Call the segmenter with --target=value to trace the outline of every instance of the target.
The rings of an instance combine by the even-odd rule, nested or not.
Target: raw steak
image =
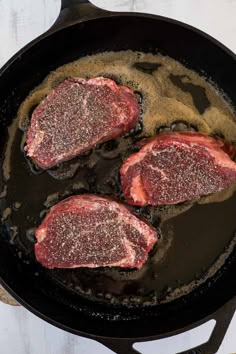
[[[236,181],[236,165],[223,150],[231,151],[229,144],[225,145],[223,141],[214,139],[208,136],[198,133],[188,132],[174,133],[163,133],[145,143],[139,152],[135,153],[125,160],[120,171],[121,175],[121,182],[124,195],[129,204],[141,206],[148,205],[155,205],[176,204],[182,202],[196,199],[202,196],[221,191]]]
[[[36,231],[36,237],[38,242],[35,246],[35,252],[37,260],[44,266],[48,268],[65,268],[88,267],[93,268],[107,266],[127,267],[131,268],[135,267],[140,268],[147,259],[149,252],[157,240],[157,234],[154,228],[138,218],[134,215],[122,204],[108,198],[95,195],[76,195],[68,198],[60,202],[51,208],[43,222]]]
[[[32,114],[31,125],[27,137],[26,147],[27,155],[38,165],[44,169],[50,168],[63,161],[67,161],[80,154],[94,147],[99,143],[118,137],[128,131],[136,125],[139,117],[139,109],[137,100],[135,94],[127,87],[123,86],[119,86],[112,80],[101,77],[86,80],[79,78],[70,78],[64,81],[45,98],[37,107]]]

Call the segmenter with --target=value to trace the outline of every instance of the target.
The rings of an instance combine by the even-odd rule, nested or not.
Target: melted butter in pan
[[[5,216],[12,232],[12,239],[15,246],[31,265],[35,263],[34,248],[34,232],[51,206],[70,195],[84,193],[97,193],[115,196],[124,202],[119,179],[119,169],[124,159],[135,151],[135,142],[139,139],[157,134],[162,131],[173,131],[190,130],[223,137],[231,143],[236,142],[236,127],[233,109],[220,90],[207,80],[169,57],[128,51],[122,52],[109,52],[85,57],[61,67],[51,73],[39,86],[34,89],[20,106],[17,118],[9,129],[9,136],[3,167],[5,188],[1,191],[4,204]],[[158,228],[159,239],[148,260],[140,271],[115,268],[93,269],[68,269],[42,270],[55,284],[89,298],[110,303],[131,305],[167,302],[188,293],[214,275],[222,266],[235,245],[235,211],[236,195],[230,198],[236,189],[235,184],[223,192],[202,198],[198,201],[171,206],[136,208],[132,208],[133,212],[146,219]],[[140,105],[140,126],[125,136],[105,143],[69,162],[64,163],[46,173],[25,158],[23,150],[32,112],[45,96],[63,80],[74,76],[86,78],[100,76],[109,77],[119,84],[128,86],[136,92]],[[20,208],[16,207],[16,202],[20,202]]]
[[[223,93],[204,77],[189,69],[178,62],[166,56],[129,51],[121,51],[119,52],[106,52],[85,57],[60,67],[48,75],[42,83],[32,91],[21,105],[18,114],[19,127],[25,132],[28,128],[31,115],[34,109],[47,94],[61,82],[69,77],[77,77],[88,78],[100,76],[108,77],[115,80],[119,84],[127,86],[142,96],[142,113],[143,129],[140,138],[152,136],[163,130],[179,130],[172,127],[177,122],[182,122],[192,130],[198,131],[210,135],[216,135],[224,137],[229,142],[236,143],[236,128],[234,112],[228,101],[224,97]],[[234,185],[222,193],[205,198],[201,202],[208,202],[220,201],[231,196],[235,189]]]

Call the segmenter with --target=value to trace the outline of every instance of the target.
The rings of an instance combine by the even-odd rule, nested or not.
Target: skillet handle
[[[188,350],[181,352],[178,351],[179,354],[195,354],[216,353],[219,349],[222,343],[228,329],[231,321],[236,310],[236,296],[231,301],[226,304],[220,309],[206,319],[202,324],[210,320],[215,319],[216,323],[214,328],[208,341],[198,346],[193,348],[189,348]],[[110,349],[115,353],[120,354],[134,354],[141,353],[145,354],[149,353],[149,347],[145,348],[145,341],[153,341],[152,346],[155,348],[155,340],[161,337],[151,337],[136,340],[134,339],[116,339],[112,338],[96,339],[98,341],[102,344]],[[133,346],[134,344],[138,344],[138,342],[142,342],[142,346],[135,345],[137,346],[134,350]],[[153,348],[151,353],[155,352]],[[142,351],[137,351],[142,349]]]
[[[86,19],[89,19],[113,15],[115,13],[99,8],[91,3],[87,0],[61,0],[61,7],[59,15],[57,19],[50,29],[49,29],[47,33],[50,33],[67,26],[71,24],[77,23]]]
[[[236,312],[236,297],[235,297],[220,309],[213,314],[209,319],[215,319],[216,323],[216,324],[211,334],[209,341],[197,347],[193,348],[190,350],[179,353],[181,354],[185,354],[216,353],[219,349],[221,345],[229,327],[231,321],[233,317]]]
[[[123,339],[118,339],[109,338],[105,339],[96,339],[97,341],[117,354],[141,354],[140,352],[134,349],[132,345],[135,343],[135,340]]]

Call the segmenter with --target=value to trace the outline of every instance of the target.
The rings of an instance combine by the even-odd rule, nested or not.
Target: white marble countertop
[[[0,303],[0,354],[55,354],[107,354],[112,352],[97,342],[69,334],[48,324],[35,316],[22,307],[14,307]],[[236,53],[236,0],[114,0],[92,0],[96,5],[109,10],[122,11],[133,11],[157,14],[177,19],[195,26],[208,33],[222,42]],[[15,53],[23,46],[49,28],[55,20],[59,12],[60,0],[0,0],[0,67]],[[198,328],[178,336],[149,343],[139,344],[135,346],[142,354],[173,354],[195,346],[208,339],[214,326],[214,321],[211,321]],[[236,314],[232,321],[218,354],[228,354],[236,352]]]

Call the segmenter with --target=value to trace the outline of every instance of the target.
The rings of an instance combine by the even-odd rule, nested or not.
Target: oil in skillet
[[[11,227],[17,226],[18,233],[11,232],[14,245],[18,248],[20,256],[34,263],[34,231],[41,221],[50,206],[70,195],[82,193],[97,193],[115,196],[124,202],[119,179],[119,169],[124,158],[136,150],[135,141],[163,131],[178,131],[185,130],[205,132],[209,134],[220,134],[230,141],[236,141],[236,130],[231,107],[220,93],[203,78],[165,56],[128,52],[106,53],[84,58],[60,68],[51,74],[23,103],[19,111],[20,127],[25,133],[30,113],[50,89],[68,76],[76,76],[89,77],[102,75],[115,79],[118,83],[127,85],[135,90],[140,106],[140,123],[126,136],[103,144],[70,162],[65,163],[45,173],[32,164],[19,147],[24,145],[25,135],[15,127],[11,133],[12,140],[6,154],[4,174],[7,193],[3,198],[5,208],[11,208],[11,214],[6,222]],[[40,270],[58,286],[94,300],[131,306],[143,303],[149,304],[167,300],[172,295],[178,297],[194,289],[214,265],[211,275],[220,267],[216,260],[223,251],[226,259],[229,252],[227,248],[233,236],[235,228],[233,211],[236,203],[235,197],[229,198],[232,192],[221,196],[222,203],[208,204],[201,206],[189,203],[169,207],[151,208],[132,208],[135,213],[148,219],[159,231],[160,238],[156,247],[150,254],[149,260],[140,271],[134,270],[105,269]],[[223,213],[225,226],[222,234]],[[15,208],[17,202],[21,204],[20,208]],[[209,224],[209,229],[205,229],[205,224]],[[212,201],[217,201],[218,195]]]

